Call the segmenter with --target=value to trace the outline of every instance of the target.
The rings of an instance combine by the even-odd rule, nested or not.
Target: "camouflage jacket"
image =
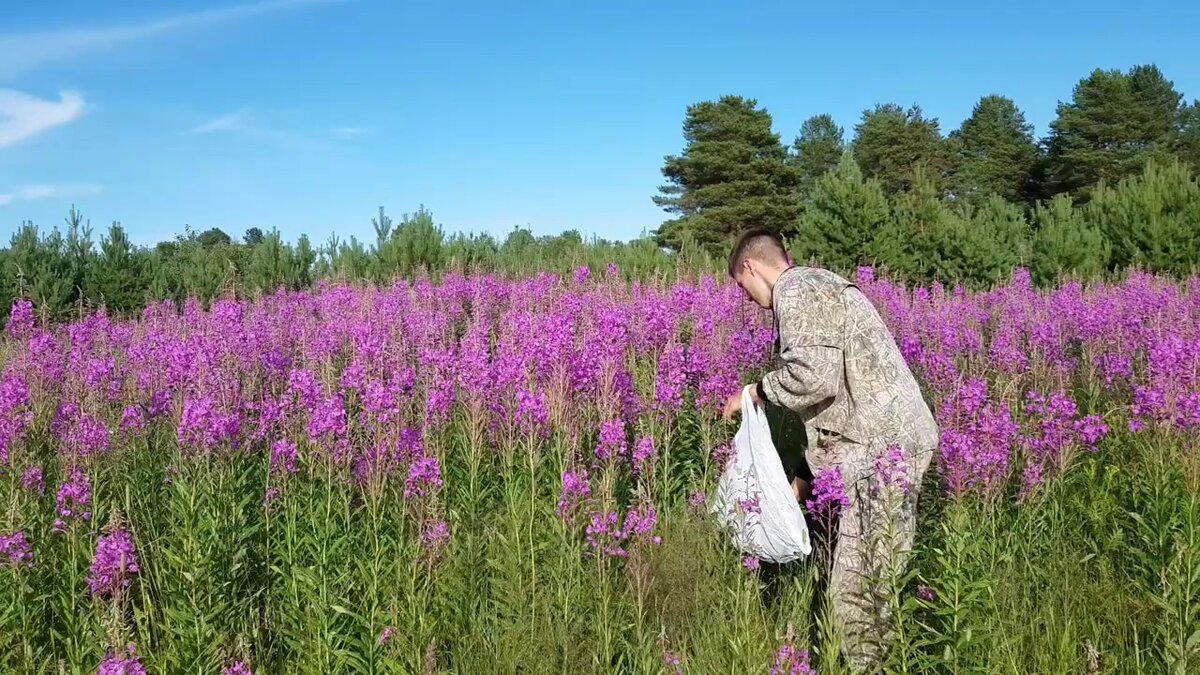
[[[893,337],[873,305],[854,284],[827,270],[794,266],[783,273],[775,285],[772,301],[777,334],[777,368],[765,375],[761,386],[769,402],[796,411],[804,421],[812,443],[814,432],[832,432],[854,442],[870,445],[880,450],[896,443],[911,452],[934,450],[939,434],[934,418]]]

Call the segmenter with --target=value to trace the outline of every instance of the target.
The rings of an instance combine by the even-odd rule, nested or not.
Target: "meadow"
[[[612,268],[518,279],[453,274],[377,287],[332,283],[245,300],[153,304],[132,320],[89,311],[67,322],[42,323],[29,302],[17,300],[0,341],[0,671],[19,673],[842,673],[822,596],[822,537],[808,560],[778,568],[741,557],[706,507],[737,425],[719,420],[722,400],[765,368],[774,342],[771,321],[723,278],[625,280]],[[927,673],[1200,673],[1200,277],[1182,281],[1134,272],[1119,281],[1035,289],[1023,269],[992,290],[900,285],[861,268],[856,280],[884,315],[937,415],[942,445],[922,485],[917,546],[893,604],[888,671]],[[814,534],[833,516],[813,511]]]

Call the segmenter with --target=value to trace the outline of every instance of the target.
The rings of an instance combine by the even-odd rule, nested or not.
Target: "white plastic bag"
[[[751,386],[742,390],[742,422],[734,440],[735,452],[717,485],[711,508],[715,517],[731,534],[734,544],[741,552],[772,563],[785,563],[810,554],[811,548],[806,521],[787,478],[780,458],[774,446],[764,411],[755,405],[750,394]]]

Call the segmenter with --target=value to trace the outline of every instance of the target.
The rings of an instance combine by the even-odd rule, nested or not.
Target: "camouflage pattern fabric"
[[[763,389],[769,402],[796,412],[803,421],[808,443],[806,458],[813,475],[840,466],[849,502],[837,522],[837,539],[832,556],[828,593],[842,639],[842,653],[857,671],[877,667],[888,639],[886,601],[890,592],[885,579],[892,573],[901,574],[915,535],[917,488],[937,446],[938,430],[932,414],[891,333],[871,303],[852,283],[827,270],[793,266],[780,276],[772,293],[777,334],[777,367],[763,378]],[[911,490],[899,491],[881,486],[875,462],[892,447],[902,448]]]

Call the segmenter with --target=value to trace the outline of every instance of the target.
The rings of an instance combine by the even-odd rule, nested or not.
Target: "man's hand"
[[[723,409],[723,416],[725,420],[731,421],[735,415],[741,413],[742,409],[742,394],[740,390],[728,398]],[[764,403],[757,392],[757,387],[753,387],[750,392],[750,397],[755,406],[761,407]]]
[[[740,391],[733,394],[726,400],[723,411],[723,416],[726,421],[731,421],[735,414],[741,413],[742,396]]]

